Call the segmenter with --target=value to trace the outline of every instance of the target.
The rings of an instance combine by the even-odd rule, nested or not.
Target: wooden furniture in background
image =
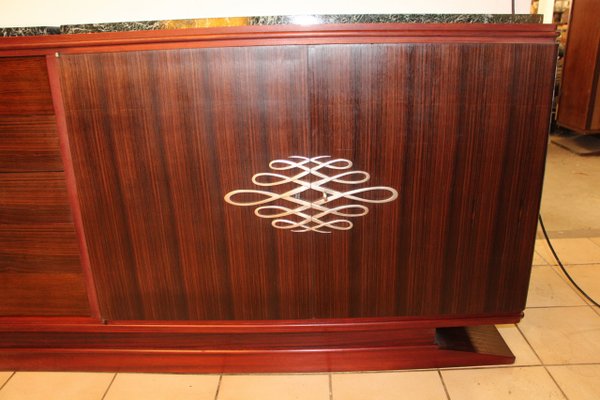
[[[573,0],[568,28],[566,49],[557,113],[557,124],[581,134],[587,134],[600,133],[600,27],[600,8],[597,0]]]
[[[18,295],[0,323],[0,368],[223,372],[387,369],[513,362],[514,358],[492,324],[518,322],[525,307],[541,191],[556,51],[553,28],[541,25],[381,25],[254,27],[1,39],[0,62],[21,63],[46,58],[66,183],[39,176],[52,184],[43,190],[63,190],[51,198],[30,192],[30,181],[5,179],[15,188],[0,197],[0,216],[19,224],[40,218],[59,224],[72,213],[71,229],[79,241],[79,264],[72,256],[73,247],[43,246],[65,256],[58,265],[86,284],[89,307],[59,310],[62,318],[41,318],[48,313],[31,305],[20,315],[12,312],[27,299]],[[369,204],[369,214],[352,220],[351,230],[295,233],[273,227],[270,220],[257,217],[253,207],[236,207],[223,199],[231,191],[254,188],[252,175],[269,170],[269,162],[296,155],[351,160],[354,170],[369,172],[369,186],[395,188],[399,198],[384,204]],[[79,289],[61,291],[76,305],[87,293]],[[49,271],[60,267],[45,260],[34,260],[29,267]],[[36,203],[41,207],[27,214],[20,202]],[[44,226],[35,225],[27,232],[42,235]],[[21,287],[20,281],[3,281],[4,287]],[[330,206],[348,205],[351,199],[341,198]],[[342,183],[328,183],[337,190],[347,190]],[[31,251],[25,242],[18,251]],[[60,245],[72,246],[74,237]]]

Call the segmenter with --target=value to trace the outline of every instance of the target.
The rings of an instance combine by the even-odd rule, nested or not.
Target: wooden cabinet
[[[557,124],[582,134],[600,133],[600,85],[599,81],[600,73],[600,8],[598,2],[594,0],[577,0],[572,2],[568,31],[566,50],[557,113]]]
[[[21,195],[40,205],[37,215],[59,224],[73,212],[82,264],[73,255],[74,237],[51,247],[64,256],[60,268],[81,273],[91,298],[87,319],[22,321],[13,318],[0,327],[0,367],[192,371],[298,371],[376,369],[512,362],[514,358],[490,323],[518,322],[525,305],[541,189],[553,80],[555,47],[551,28],[543,26],[375,25],[371,26],[244,28],[154,33],[129,33],[75,36],[71,39],[6,40],[11,55],[35,47],[46,56],[64,159],[71,210],[60,207],[66,195],[64,181],[53,181],[57,199],[18,192],[36,184],[19,182],[0,202],[16,205]],[[31,218],[15,213],[10,220],[27,221]],[[37,358],[22,350],[37,347]],[[69,298],[86,294],[68,290]]]

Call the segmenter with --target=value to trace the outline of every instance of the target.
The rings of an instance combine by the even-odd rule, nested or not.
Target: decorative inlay
[[[295,232],[310,232],[329,233],[333,230],[350,230],[354,224],[349,218],[364,216],[370,211],[366,205],[357,203],[366,203],[379,204],[394,201],[398,196],[397,191],[391,187],[383,186],[364,187],[341,191],[326,186],[330,184],[345,185],[359,185],[370,180],[370,174],[364,171],[349,171],[353,165],[351,161],[343,158],[331,159],[331,156],[319,156],[310,158],[301,156],[291,156],[287,159],[272,160],[268,165],[272,171],[287,171],[294,174],[290,176],[275,172],[264,172],[255,174],[251,179],[254,184],[261,187],[276,187],[282,185],[296,184],[295,187],[282,193],[251,189],[234,190],[226,194],[224,198],[227,203],[238,206],[259,206],[253,211],[258,217],[272,219],[272,226],[279,229],[289,229]],[[377,191],[386,193],[386,198],[374,199],[360,196],[364,193]],[[322,197],[312,201],[302,198],[301,194],[310,191],[318,192]],[[247,195],[259,197],[259,200],[247,201],[236,201],[233,197]],[[281,200],[283,204],[269,204]],[[292,203],[296,207],[290,207],[286,202]],[[338,199],[338,205],[331,204]],[[334,172],[331,176],[326,172]]]

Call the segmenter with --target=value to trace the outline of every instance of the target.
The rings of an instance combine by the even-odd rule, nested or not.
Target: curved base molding
[[[20,332],[0,332],[0,370],[63,370],[206,373],[287,372],[311,372],[385,370],[499,364],[511,364],[515,358],[493,325],[460,326],[441,328],[432,327],[419,321],[377,322],[358,322],[339,325],[286,325],[244,326],[237,324],[219,327],[185,326],[172,327],[157,325],[88,325],[88,329],[71,329],[77,325],[65,326],[62,331],[46,326],[46,331],[33,331],[24,325]],[[450,327],[456,322],[472,323],[472,320],[448,320]]]

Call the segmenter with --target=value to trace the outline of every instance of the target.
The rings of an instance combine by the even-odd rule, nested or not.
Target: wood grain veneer
[[[71,212],[66,189],[64,173],[60,172],[41,173],[34,172],[32,173],[6,173],[0,174],[0,212],[0,224],[33,224],[66,223],[72,222]]]
[[[0,172],[60,171],[63,169],[56,129],[56,123],[53,115],[29,116],[0,116]]]
[[[328,312],[334,315],[426,315],[495,312],[519,312],[524,309],[528,285],[545,157],[555,49],[550,46],[497,44],[463,45],[410,45],[338,46],[314,46],[309,49],[311,106],[312,154],[334,153],[336,157],[352,159],[357,168],[371,172],[372,185],[387,185],[397,188],[401,196],[398,203],[376,207],[349,232],[324,238],[319,242],[315,284],[320,297],[328,299]],[[334,287],[335,296],[326,295]]]
[[[299,46],[63,55],[60,59],[66,113],[83,217],[102,308],[107,319],[271,319],[463,314],[488,312],[519,313],[524,308],[539,203],[551,93],[554,45],[386,44],[380,45]],[[373,185],[389,185],[401,191],[401,201],[376,207],[350,231],[325,235],[279,232],[248,210],[223,204],[222,195],[234,189],[249,188],[252,174],[267,170],[268,161],[293,155],[330,155],[354,160],[356,168],[371,172]]]
[[[18,286],[23,303],[7,301],[8,317],[0,317],[0,368],[197,372],[317,371],[414,368],[503,363],[515,360],[497,332],[486,324],[516,322],[522,317],[534,240],[535,218],[539,204],[555,51],[553,27],[544,26],[376,24],[310,27],[262,27],[0,39],[0,56],[46,55],[67,186],[87,280],[75,279],[68,289],[69,266],[60,262],[46,273],[14,262],[22,247],[16,246],[0,279]],[[250,209],[224,204],[223,195],[233,189],[252,188],[251,175],[268,169],[268,161],[296,154],[344,157],[371,174],[371,185],[395,186],[401,197],[395,202],[376,206],[348,232],[296,234],[275,230]],[[57,295],[46,314],[64,316],[44,317],[22,310],[44,309],[30,293]],[[6,238],[31,229],[46,229],[12,217]],[[50,245],[58,255],[74,250]],[[73,224],[57,223],[67,230],[73,235]],[[55,213],[40,213],[39,218],[48,218]]]
[[[51,96],[48,83],[48,74],[46,68],[45,57],[15,57],[13,58],[0,58],[0,115],[41,115],[54,114]]]
[[[251,217],[252,210],[224,206],[223,195],[232,189],[251,185],[249,172],[267,168],[269,161],[284,154],[305,154],[308,147],[305,69],[306,65],[305,50],[293,47],[247,48],[99,54],[83,56],[62,56],[60,60],[66,116],[84,225],[101,308],[107,319],[259,319],[307,316],[310,298],[311,254],[302,253],[307,238],[293,237],[265,228],[265,224]],[[297,257],[304,262],[292,262]]]
[[[14,315],[18,316],[27,315],[61,316],[68,315],[89,315],[89,307],[84,285],[79,270],[74,273],[52,271],[51,267],[47,271],[39,272],[25,272],[21,268],[12,273],[5,265],[0,265],[0,314],[4,316]],[[0,232],[0,239],[5,239],[2,232]]]

